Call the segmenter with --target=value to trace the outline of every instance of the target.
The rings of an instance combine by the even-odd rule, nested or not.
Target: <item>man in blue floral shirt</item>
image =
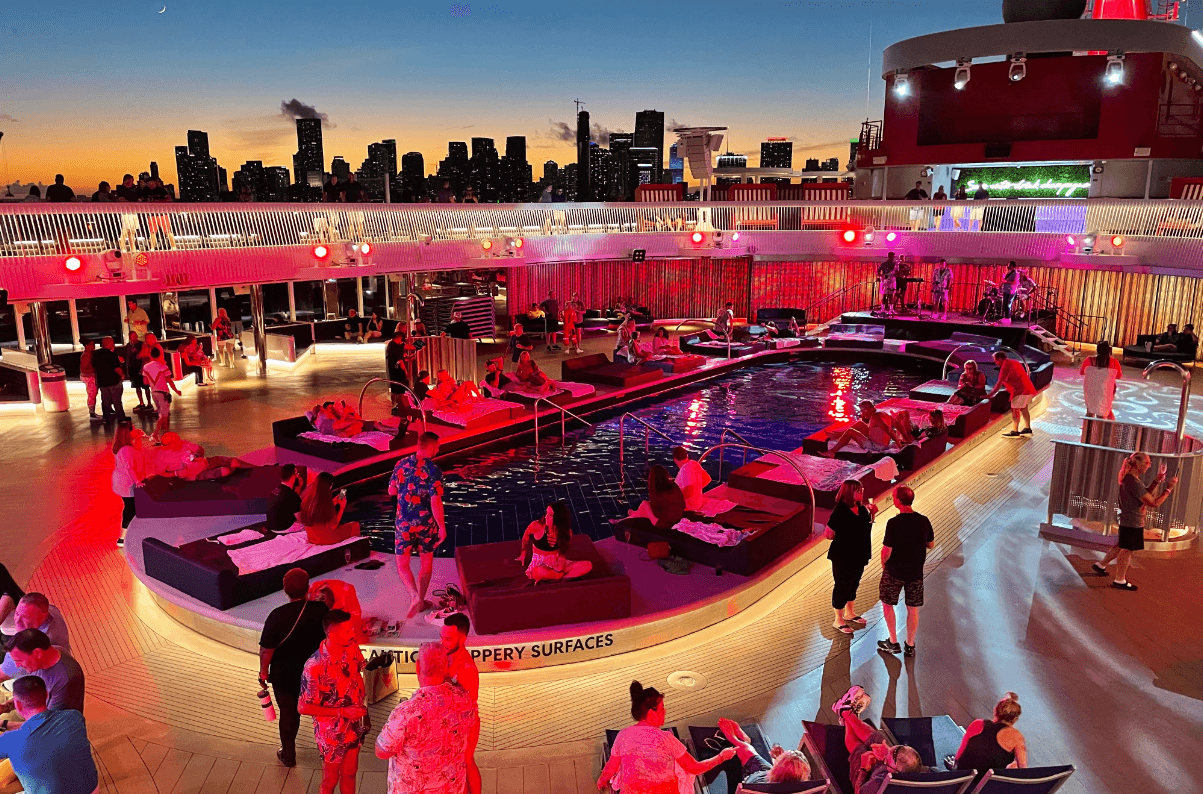
[[[411,606],[407,616],[411,619],[432,606],[425,598],[431,579],[434,551],[446,538],[443,503],[443,475],[433,461],[439,450],[439,438],[435,433],[425,432],[419,437],[415,455],[400,460],[394,469],[389,486],[389,494],[397,496],[395,543],[396,557],[400,576],[411,597]],[[418,553],[420,562],[418,579],[416,583],[410,565],[410,558],[413,551]]]

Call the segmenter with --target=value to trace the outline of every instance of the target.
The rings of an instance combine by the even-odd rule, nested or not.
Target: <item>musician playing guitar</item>
[[[906,295],[910,281],[910,276],[912,271],[910,263],[906,261],[904,257],[899,256],[895,273],[896,304],[901,310],[905,311],[907,307]]]
[[[879,282],[879,292],[881,300],[881,309],[884,314],[891,315],[895,313],[894,305],[895,299],[897,263],[894,252],[890,251],[886,259],[877,267],[877,275]]]
[[[932,310],[934,316],[940,319],[947,319],[947,315],[950,291],[952,286],[953,274],[946,261],[942,258],[932,274],[931,285]]]

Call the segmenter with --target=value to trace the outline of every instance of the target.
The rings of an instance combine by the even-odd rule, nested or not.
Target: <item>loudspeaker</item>
[[[632,262],[644,262],[646,259],[646,249],[633,249],[632,252]]]

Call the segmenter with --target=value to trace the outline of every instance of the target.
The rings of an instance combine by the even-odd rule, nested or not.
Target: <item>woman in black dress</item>
[[[864,503],[864,486],[857,480],[845,480],[837,493],[835,505],[828,522],[825,537],[831,541],[827,558],[831,561],[834,583],[831,606],[835,611],[834,628],[850,636],[857,628],[865,626],[867,620],[855,614],[855,598],[864,569],[871,557],[871,536],[873,520],[877,510],[876,505]]]
[[[403,396],[409,384],[405,363],[405,352],[407,340],[404,324],[398,323],[393,337],[386,346],[385,354],[387,377],[390,382],[389,387],[395,414],[404,406]]]

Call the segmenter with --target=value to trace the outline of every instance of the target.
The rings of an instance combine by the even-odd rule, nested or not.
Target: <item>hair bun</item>
[[[1017,702],[1019,701],[1019,697],[1017,693],[1011,691],[1005,692],[1005,699]]]
[[[642,696],[644,689],[640,682],[636,680],[633,680],[630,686],[630,694],[633,701],[637,701]]]

